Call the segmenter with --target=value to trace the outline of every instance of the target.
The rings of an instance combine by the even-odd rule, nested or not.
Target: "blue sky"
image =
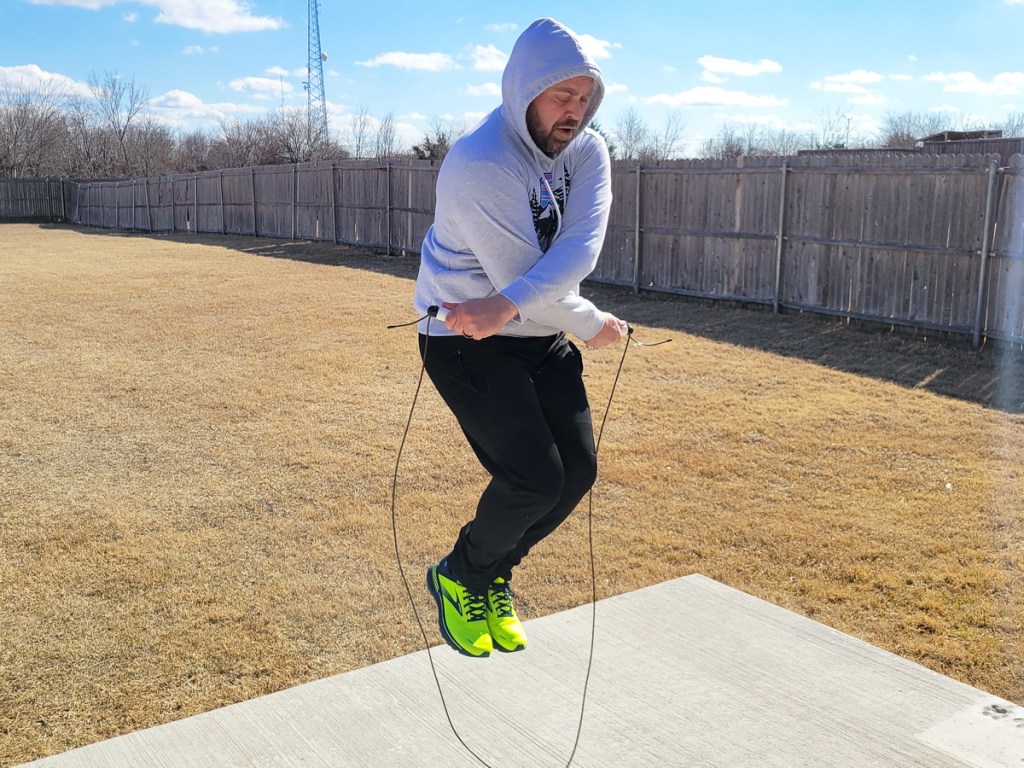
[[[376,118],[392,113],[404,145],[418,142],[434,118],[473,124],[498,103],[501,68],[518,34],[535,18],[551,15],[585,36],[605,74],[609,92],[596,120],[609,132],[630,108],[657,132],[671,119],[680,122],[689,154],[726,124],[741,127],[752,124],[798,132],[815,131],[830,117],[842,116],[853,135],[874,136],[886,113],[943,111],[951,127],[1002,122],[1010,113],[1024,111],[1024,58],[1019,53],[1024,21],[1024,0],[807,2],[690,2],[683,0],[605,4],[591,0],[544,3],[522,0],[515,4],[452,2],[348,2],[321,0],[321,45],[326,54],[325,87],[332,129],[343,138],[354,113],[364,110]],[[177,129],[216,128],[220,119],[257,117],[275,108],[305,105],[303,86],[307,56],[307,3],[291,0],[0,0],[0,88],[25,88],[49,81],[86,95],[89,73],[117,72],[149,90],[152,115]]]

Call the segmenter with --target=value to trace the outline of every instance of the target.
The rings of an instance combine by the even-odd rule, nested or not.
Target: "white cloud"
[[[588,34],[583,34],[579,36],[581,48],[595,60],[611,58],[610,49],[621,49],[623,45],[603,40],[600,40]]]
[[[882,75],[875,72],[858,69],[845,74],[829,75],[822,79],[827,82],[867,84],[880,82],[886,78]]]
[[[82,8],[90,10],[97,10],[103,7],[116,4],[119,0],[29,0],[30,4],[39,5],[63,5]]]
[[[864,106],[879,106],[885,104],[887,100],[883,95],[875,92],[868,92],[864,94],[851,97],[849,100],[850,103]]]
[[[788,104],[787,100],[772,96],[765,96],[750,94],[740,91],[733,91],[717,87],[705,86],[699,86],[677,94],[658,94],[645,100],[649,104],[661,103],[671,107],[696,106],[762,107],[771,106],[784,106]]]
[[[264,16],[252,16],[246,4],[234,0],[141,0],[144,4],[154,6],[160,10],[154,21],[160,23],[208,32],[225,33],[269,30],[278,29],[284,26],[283,19]]]
[[[377,56],[373,59],[356,63],[360,66],[371,68],[376,68],[382,66],[392,66],[402,69],[429,71],[440,71],[458,68],[455,63],[449,55],[442,53],[435,53],[423,54],[403,52],[387,52]]]
[[[478,86],[467,86],[466,93],[471,96],[501,96],[501,87],[496,83],[485,83]]]
[[[769,73],[777,73],[782,72],[782,67],[778,62],[767,59],[762,59],[757,62],[746,62],[738,60],[707,55],[698,58],[698,63],[703,67],[702,79],[708,82],[721,83],[731,76],[746,77]]]
[[[678,72],[678,67],[677,69],[675,66],[667,65],[661,68],[663,73],[670,74],[674,74]]]
[[[202,46],[198,45],[189,45],[184,48],[182,52],[185,55],[199,55],[204,54],[205,50]]]
[[[909,61],[914,62],[918,61],[918,57],[914,54],[910,54],[906,57]]]
[[[844,82],[826,82],[816,81],[811,83],[810,87],[815,90],[819,90],[830,93],[843,93],[862,94],[867,93],[870,91],[862,85],[856,83]]]
[[[92,10],[126,1],[156,8],[158,12],[154,22],[207,32],[226,33],[278,29],[284,26],[283,19],[264,16],[253,16],[245,3],[238,0],[29,0],[35,4],[72,6]]]
[[[485,25],[486,30],[494,32],[506,32],[518,30],[518,25],[515,23],[508,22],[506,23],[493,23]]]
[[[889,79],[895,81],[909,81],[913,80],[913,76],[904,74],[895,74],[889,76]]]
[[[605,95],[613,94],[618,93],[622,93],[628,91],[628,85],[621,83],[606,83],[605,90]]]
[[[1016,95],[1024,92],[1024,72],[1006,72],[998,74],[990,81],[983,80],[973,73],[969,72],[959,72],[951,73],[937,72],[924,76],[924,80],[941,84],[945,93],[970,93],[978,95]]]
[[[503,71],[509,56],[492,44],[486,46],[476,45],[471,52],[471,56],[473,60],[473,69],[477,71]]]
[[[864,106],[876,106],[886,103],[885,97],[866,86],[884,81],[887,77],[876,72],[859,69],[846,73],[826,76],[822,80],[812,82],[809,87],[827,93],[850,94],[849,103]]]
[[[139,14],[132,12],[123,15],[123,20],[129,24],[136,23],[139,19]]]
[[[265,69],[266,74],[279,77],[290,77],[293,73],[285,68],[276,66]],[[300,73],[305,76],[305,68]]]
[[[185,128],[195,128],[198,124],[207,127],[214,127],[224,118],[239,117],[245,118],[264,114],[266,110],[261,106],[226,102],[222,103],[206,104],[200,98],[189,92],[180,90],[173,90],[149,100],[149,109],[155,118],[168,125]]]
[[[232,90],[251,93],[258,97],[264,97],[271,95],[289,94],[294,91],[294,87],[291,83],[283,82],[279,79],[260,77],[242,77],[230,81],[229,86]]]
[[[45,71],[35,64],[6,67],[0,65],[0,84],[16,92],[48,91],[52,89],[73,96],[79,96],[90,97],[92,93],[87,84],[78,82],[64,75]]]

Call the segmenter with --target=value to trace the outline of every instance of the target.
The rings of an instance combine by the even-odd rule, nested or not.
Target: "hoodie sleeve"
[[[462,241],[475,256],[494,288],[518,306],[520,322],[531,320],[566,331],[586,341],[600,330],[605,316],[592,303],[578,295],[578,285],[595,267],[602,247],[611,201],[610,159],[604,142],[596,135],[587,130],[574,141],[574,152],[564,160],[571,165],[572,182],[557,238],[546,252],[540,251],[528,199],[527,180],[538,174],[480,157],[467,162],[460,171],[438,181],[438,199],[449,198]],[[457,179],[473,179],[455,186]]]

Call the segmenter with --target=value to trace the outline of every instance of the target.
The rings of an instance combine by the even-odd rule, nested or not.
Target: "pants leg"
[[[495,576],[511,577],[511,571],[534,546],[564,521],[594,482],[597,472],[592,422],[582,377],[582,359],[577,349],[561,334],[552,337],[534,338],[494,337],[480,341],[454,337],[420,338],[421,354],[426,345],[425,365],[429,377],[457,419],[469,443],[491,478],[479,501],[474,519],[464,526],[448,560],[454,575],[473,591],[483,592]]]

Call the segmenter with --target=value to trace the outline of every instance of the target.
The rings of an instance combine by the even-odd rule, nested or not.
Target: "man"
[[[475,454],[492,478],[479,501],[474,519],[463,527],[451,552],[427,572],[428,589],[437,603],[442,636],[451,647],[468,656],[487,657],[493,649],[509,652],[525,649],[527,639],[512,602],[511,573],[533,546],[565,520],[597,478],[592,420],[582,377],[582,357],[565,333],[569,332],[595,349],[619,342],[627,332],[626,324],[578,295],[579,282],[594,269],[604,238],[612,196],[608,149],[598,133],[586,128],[605,95],[602,75],[573,32],[554,20],[541,18],[517,39],[502,78],[502,104],[453,145],[439,172],[434,223],[425,236],[413,302],[421,313],[436,305],[448,309],[444,322],[425,319],[420,326],[420,350],[428,376],[458,421]]]

